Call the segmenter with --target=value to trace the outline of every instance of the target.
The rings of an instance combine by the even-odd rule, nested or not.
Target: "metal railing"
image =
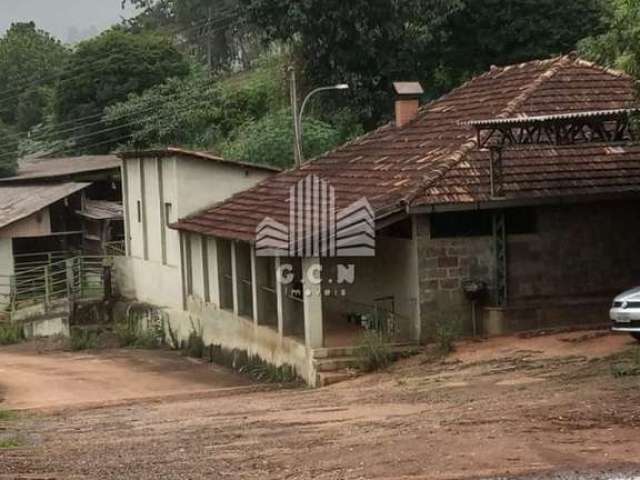
[[[48,260],[40,261],[30,259],[26,262],[16,263],[15,273],[11,275],[0,275],[0,310],[11,314],[30,307],[42,306],[45,312],[57,301],[84,298],[94,298],[103,296],[106,289],[105,280],[105,268],[112,269],[113,262],[111,256],[98,256],[80,255],[59,260],[57,255],[41,254]],[[109,292],[113,286],[109,285]],[[107,276],[110,280],[113,275]]]
[[[400,300],[393,297],[376,298],[369,303],[342,298],[337,302],[341,311],[345,312],[350,322],[359,325],[366,330],[374,331],[391,341],[409,341],[413,339],[414,322],[413,318],[416,314],[416,299],[410,299]]]
[[[126,256],[126,248],[124,239],[119,241],[103,242],[103,247],[104,255],[111,256]]]

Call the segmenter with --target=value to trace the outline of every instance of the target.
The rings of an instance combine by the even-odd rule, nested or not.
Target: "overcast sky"
[[[119,22],[122,16],[129,16],[133,13],[131,8],[121,10],[121,0],[0,0],[0,34],[3,34],[12,22],[35,21],[38,27],[50,32],[56,37],[64,42],[74,42],[98,33],[113,24]]]

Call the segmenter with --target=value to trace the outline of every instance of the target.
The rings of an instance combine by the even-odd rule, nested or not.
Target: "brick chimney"
[[[393,82],[393,87],[396,95],[395,106],[395,121],[396,127],[402,127],[417,116],[419,105],[419,99],[424,92],[420,82]]]

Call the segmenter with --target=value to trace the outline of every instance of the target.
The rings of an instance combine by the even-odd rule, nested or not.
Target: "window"
[[[165,225],[170,225],[172,222],[173,215],[172,214],[172,203],[168,202],[167,201],[164,205],[165,221]]]
[[[430,218],[431,228],[431,238],[445,238],[491,236],[493,232],[493,212],[488,210],[479,211],[452,212],[432,214]],[[537,217],[535,208],[513,208],[505,211],[508,234],[528,234],[537,232]]]
[[[137,219],[138,223],[141,223],[142,219],[141,205],[141,201],[139,199],[137,202]]]

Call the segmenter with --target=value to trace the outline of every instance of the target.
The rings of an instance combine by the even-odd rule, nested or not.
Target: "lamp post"
[[[297,96],[297,89],[295,71],[292,66],[290,67],[291,81],[291,98],[293,111],[294,127],[295,147],[294,151],[295,155],[296,165],[300,166],[303,161],[302,143],[303,137],[303,127],[302,120],[306,106],[311,97],[320,92],[331,90],[344,90],[349,89],[349,85],[344,83],[330,86],[317,87],[305,96],[301,107],[298,111]]]

